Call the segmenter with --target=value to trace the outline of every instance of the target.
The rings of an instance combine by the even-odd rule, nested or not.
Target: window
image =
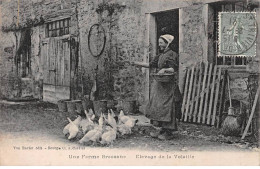
[[[46,37],[56,37],[66,35],[70,33],[70,18],[66,18],[66,19],[59,20],[47,23],[46,28]]]
[[[31,60],[30,62],[31,56],[31,31],[30,29],[26,29],[21,32],[21,36],[18,49],[17,51],[16,58],[17,73],[22,77],[26,77],[30,74],[31,68]]]
[[[218,12],[226,11],[224,12],[233,11],[248,11],[249,9],[246,1],[241,2],[241,1],[239,2],[222,2],[212,3],[211,7],[213,8],[214,12],[214,32],[215,32],[213,36],[214,36],[214,45],[213,43],[214,49],[214,57],[215,55],[214,62],[218,65],[245,65],[253,59],[249,57],[219,57],[217,56],[218,52]],[[254,9],[250,8],[250,12],[251,11]],[[254,6],[254,8],[256,7],[258,6]]]

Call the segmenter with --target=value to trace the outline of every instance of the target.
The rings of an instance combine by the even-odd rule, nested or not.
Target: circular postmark
[[[243,56],[254,56],[256,51],[256,44],[257,30],[256,13],[252,12],[220,12],[219,15],[219,55],[222,56],[240,55]]]

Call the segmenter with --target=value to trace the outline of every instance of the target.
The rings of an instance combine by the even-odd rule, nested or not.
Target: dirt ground
[[[67,140],[63,134],[62,131],[64,127],[68,122],[66,118],[68,114],[63,112],[59,112],[57,106],[53,104],[41,102],[12,103],[0,102],[0,143],[4,141],[6,143],[22,143],[35,144],[44,142],[47,145],[81,146],[76,140],[72,141]],[[247,152],[258,151],[258,147],[257,142],[254,137],[249,137],[242,142],[239,137],[226,137],[220,134],[220,130],[213,127],[184,123],[180,122],[178,131],[174,133],[174,139],[165,141],[158,140],[149,136],[149,132],[155,128],[148,126],[137,126],[133,129],[133,133],[125,137],[120,137],[114,142],[112,146],[105,146],[95,145],[99,148],[106,149],[134,149],[152,151],[160,151],[164,152],[179,151],[249,151]],[[96,148],[92,145],[88,145],[89,148]]]

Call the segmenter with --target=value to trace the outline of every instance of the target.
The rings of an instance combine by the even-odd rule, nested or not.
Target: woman
[[[172,132],[177,130],[177,123],[176,118],[181,118],[181,104],[182,99],[177,82],[176,77],[173,81],[165,83],[158,82],[154,80],[152,87],[150,99],[145,111],[146,117],[148,117],[153,125],[161,127],[161,129],[149,134],[153,137],[157,137],[162,140],[171,139],[172,137]],[[159,47],[162,52],[158,55],[149,63],[136,62],[132,62],[133,66],[134,65],[140,66],[148,68],[159,68],[158,74],[170,73],[178,72],[178,56],[176,52],[172,51],[169,47],[174,39],[175,38],[171,35],[166,34],[159,37]]]

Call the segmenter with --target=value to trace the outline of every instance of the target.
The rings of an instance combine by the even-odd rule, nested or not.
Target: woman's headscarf
[[[167,49],[168,47],[174,39],[174,36],[173,36],[169,34],[164,34],[166,35],[162,35],[159,37],[167,41],[168,43],[166,47]]]

